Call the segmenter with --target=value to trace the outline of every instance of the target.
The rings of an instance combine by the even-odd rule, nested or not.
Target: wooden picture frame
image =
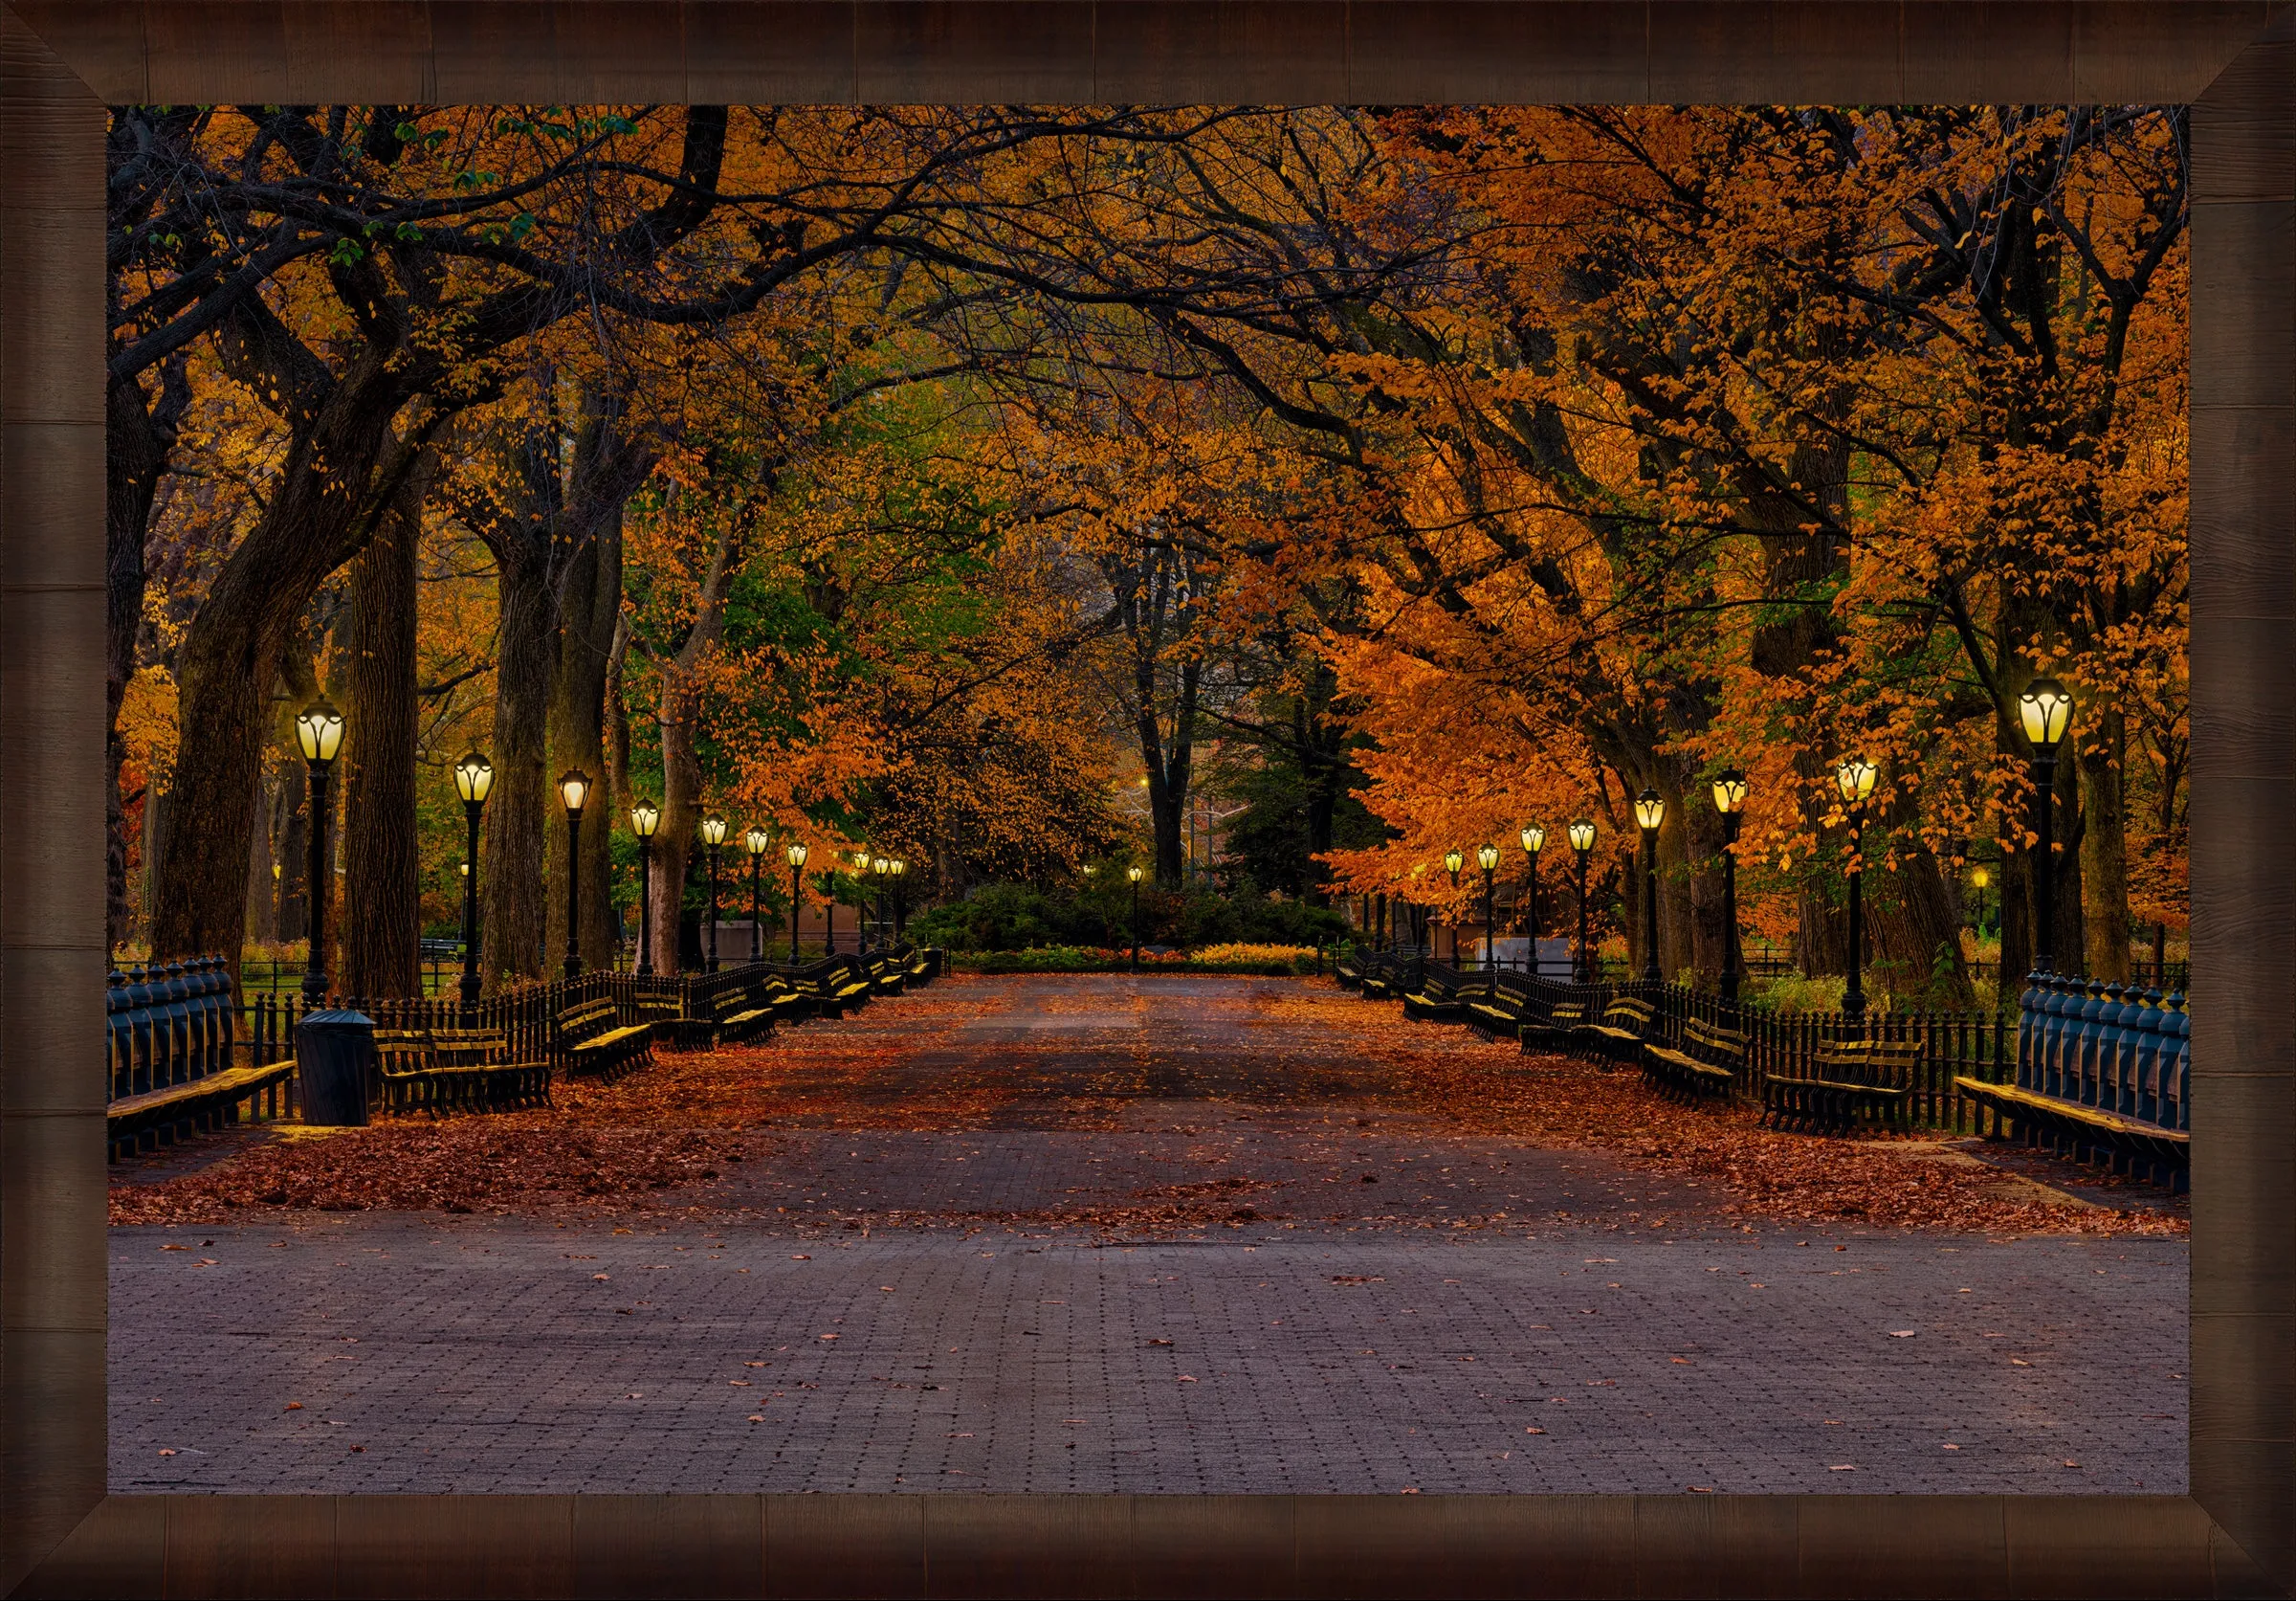
[[[2283,0],[17,0],[0,14],[0,764],[15,804],[0,837],[0,1590],[29,1595],[2234,1595],[2296,1590],[2296,11]],[[2192,500],[2194,1129],[2190,1497],[1166,1497],[1147,1496],[324,1497],[106,1496],[103,975],[103,106],[131,101],[1767,102],[2187,101],[2194,103]]]

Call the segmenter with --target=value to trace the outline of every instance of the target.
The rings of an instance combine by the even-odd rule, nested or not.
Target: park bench
[[[883,995],[899,995],[904,989],[907,975],[904,967],[898,960],[887,952],[879,951],[871,954],[865,961],[865,971],[872,993]]]
[[[819,1006],[811,995],[778,973],[768,973],[760,982],[758,991],[761,1001],[771,1009],[777,1024],[799,1022],[816,1014]]]
[[[1365,962],[1359,991],[1365,999],[1389,1000],[1402,998],[1410,986],[1413,964],[1390,953],[1377,953]]]
[[[793,988],[811,1000],[820,1015],[833,1019],[867,1003],[871,996],[872,986],[865,970],[860,970],[853,958],[831,958],[791,978]]]
[[[1464,1017],[1469,1025],[1488,1037],[1517,1038],[1525,1018],[1532,1014],[1534,1004],[1527,975],[1504,970],[1493,975],[1480,997],[1468,1001]]]
[[[1645,1042],[1644,1053],[1644,1075],[1646,1085],[1689,1101],[1706,1095],[1730,1095],[1737,1076],[1746,1067],[1749,1040],[1745,1034],[1693,1017],[1685,1021],[1681,1047],[1669,1047],[1657,1040]]]
[[[610,1080],[635,1066],[651,1063],[654,1024],[651,1021],[629,1025],[619,1024],[617,1005],[609,994],[576,1003],[557,1012],[555,1023],[559,1053],[566,1073],[591,1072]]]
[[[1468,997],[1480,987],[1477,983],[1444,966],[1429,962],[1424,968],[1420,990],[1403,997],[1403,1014],[1408,1019],[1451,1022],[1459,1021],[1464,1013]]]
[[[938,975],[938,951],[904,945],[895,952],[909,986],[913,988],[926,984]]]
[[[1963,1076],[1954,1081],[1959,1096],[1996,1114],[1989,1137],[2013,1137],[2079,1161],[2108,1161],[2111,1169],[2180,1190],[2189,1187],[2189,1018],[2180,997],[2067,975],[2035,975],[2020,997],[2017,1068],[2014,1084]]]
[[[650,1031],[650,1043],[675,1049],[685,1048],[682,1001],[674,990],[638,990],[634,998],[634,1012],[638,1022]]]
[[[2101,1149],[2167,1167],[2179,1176],[2190,1169],[2190,1133],[2016,1085],[1956,1076],[1954,1083],[1960,1095],[1988,1107],[2006,1120],[2032,1144],[2046,1138],[2052,1144],[2072,1146],[2075,1152]]]
[[[777,1020],[777,1011],[770,997],[761,993],[762,984],[727,990],[719,993],[712,1002],[717,1042],[745,1042],[771,1031]]]
[[[1543,1020],[1537,1017],[1534,1011],[1527,1012],[1518,1026],[1518,1034],[1524,1052],[1558,1052],[1568,1049],[1574,1036],[1585,1023],[1587,1008],[1583,1000],[1571,1000],[1557,1003],[1549,1008]]]
[[[1361,988],[1365,975],[1358,952],[1352,948],[1335,962],[1334,976],[1342,989],[1354,990]]]
[[[285,1114],[285,1098],[296,1072],[296,1063],[291,1059],[261,1065],[233,1068],[112,1101],[107,1105],[107,1148],[111,1159],[150,1150],[188,1135],[239,1123],[243,1107],[255,1117],[276,1118]]]
[[[1819,1047],[1807,1075],[1765,1075],[1764,1118],[1774,1127],[1823,1133],[1846,1133],[1877,1123],[1893,1126],[1902,1123],[1921,1052],[1919,1041],[1827,1041]]]
[[[508,1034],[493,1029],[377,1029],[375,1033],[385,1109],[401,1115],[422,1110],[435,1116],[451,1112],[498,1111],[549,1101],[550,1068],[547,1059],[517,1059]]]
[[[1581,1024],[1572,1029],[1572,1043],[1578,1049],[1598,1054],[1619,1062],[1634,1062],[1640,1057],[1645,1037],[1657,1026],[1657,1012],[1651,1002],[1632,997],[1621,997],[1609,1002],[1599,1023]]]

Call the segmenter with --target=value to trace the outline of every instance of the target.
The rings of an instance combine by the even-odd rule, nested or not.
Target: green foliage
[[[1007,882],[984,885],[960,901],[924,911],[909,921],[914,939],[956,952],[1016,952],[1061,945],[1101,948],[1131,945],[1131,888],[1049,889]],[[1343,937],[1347,924],[1339,913],[1295,901],[1276,901],[1253,895],[1224,896],[1203,890],[1181,893],[1143,890],[1139,897],[1141,944],[1191,949],[1207,945],[1251,944],[1313,947]]]
[[[1133,971],[1130,948],[1051,945],[1037,948],[954,954],[950,959],[956,970],[987,974],[1044,972]],[[1227,959],[1216,952],[1201,958],[1175,951],[1158,954],[1141,952],[1138,970],[1145,972],[1224,973],[1279,977],[1306,976],[1318,970],[1314,952],[1300,953],[1289,960]]]
[[[999,883],[982,886],[962,901],[931,909],[910,920],[910,934],[918,943],[961,952],[988,951],[1018,952],[1051,946],[1104,946],[1130,936],[1117,933],[1100,905],[1072,895],[1050,895],[1026,884]]]

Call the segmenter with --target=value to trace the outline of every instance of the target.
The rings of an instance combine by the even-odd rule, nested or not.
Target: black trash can
[[[333,1126],[366,1125],[371,1089],[378,1080],[379,1069],[373,1020],[358,1011],[332,1009],[308,1013],[296,1028],[296,1056],[302,1121],[308,1124]]]

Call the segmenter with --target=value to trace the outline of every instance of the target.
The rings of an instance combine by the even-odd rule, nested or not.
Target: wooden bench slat
[[[2117,1137],[2155,1141],[2169,1146],[2190,1146],[2190,1132],[2150,1123],[2084,1103],[2069,1101],[2012,1084],[2000,1084],[1956,1076],[1955,1086],[1965,1096],[1994,1103],[2012,1112],[2022,1111],[2053,1120],[2073,1123]]]

